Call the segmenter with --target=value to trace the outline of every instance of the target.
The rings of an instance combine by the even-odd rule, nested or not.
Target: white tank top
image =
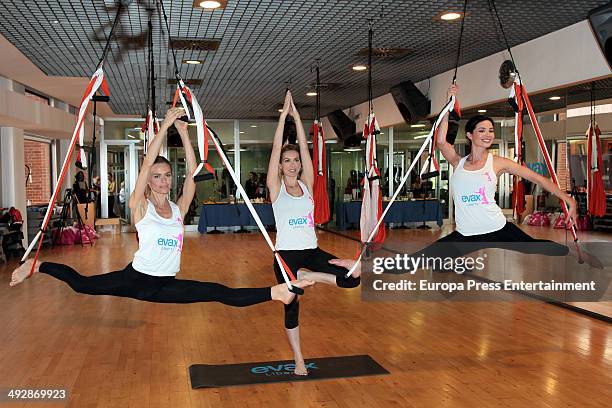
[[[495,194],[497,186],[497,176],[493,168],[493,155],[489,152],[485,166],[478,170],[465,170],[464,166],[467,156],[462,158],[458,164],[451,178],[450,184],[455,204],[455,212],[456,230],[463,235],[467,236],[490,233],[499,230],[505,226],[506,220],[501,209],[495,201]]]
[[[139,248],[135,254],[132,264],[133,268],[139,272],[155,276],[175,276],[180,269],[180,261],[182,249],[184,228],[179,207],[175,203],[169,202],[172,209],[172,216],[169,220],[158,215],[152,202],[147,199],[147,209],[144,216],[135,226],[138,232]]]
[[[317,248],[317,240],[313,215],[314,207],[314,202],[307,188],[299,179],[298,182],[303,192],[302,196],[298,197],[294,197],[287,192],[284,184],[281,180],[281,186],[279,194],[276,200],[272,205],[276,223],[277,234],[276,235],[276,250],[295,250],[312,249]]]

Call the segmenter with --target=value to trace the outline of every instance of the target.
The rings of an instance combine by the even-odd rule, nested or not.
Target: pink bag
[[[531,216],[528,222],[528,225],[533,226],[550,226],[550,221],[546,213],[539,211],[535,211]]]
[[[79,228],[74,226],[70,228],[75,232],[75,240],[74,244],[90,244],[92,240],[97,238],[95,230],[91,226],[84,224],[83,228],[79,230]]]
[[[565,215],[566,214],[562,213],[555,219],[553,226],[553,228],[558,229],[564,229],[566,228],[565,221]]]
[[[583,216],[578,216],[576,221],[575,226],[577,230],[582,231],[590,230],[590,220],[588,215]],[[554,223],[554,229],[569,229],[565,223],[565,214],[561,213],[557,218]]]
[[[58,243],[60,245],[73,245],[77,239],[77,235],[72,227],[66,227],[61,230],[61,236],[57,237],[60,235],[60,228],[55,229],[53,232],[53,239],[54,243]]]

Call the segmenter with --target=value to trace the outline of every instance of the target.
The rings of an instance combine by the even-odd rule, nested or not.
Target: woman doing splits
[[[267,175],[267,184],[270,194],[277,229],[276,248],[292,272],[297,271],[299,278],[346,288],[353,288],[361,284],[358,275],[349,278],[345,277],[346,269],[332,264],[340,260],[331,261],[334,256],[318,248],[313,216],[314,206],[312,195],[314,179],[314,172],[303,126],[298,112],[292,100],[290,92],[287,92],[283,109],[275,135]],[[301,350],[298,321],[299,307],[298,299],[296,297],[290,304],[285,306],[285,329],[295,357],[295,374],[307,376],[307,372]],[[296,126],[299,147],[291,144],[282,146],[285,119],[289,114],[293,116]],[[275,261],[274,270],[278,283],[283,281],[280,269]],[[310,271],[299,270],[303,268]]]
[[[534,239],[514,224],[507,221],[501,209],[495,201],[495,195],[499,174],[508,173],[523,178],[539,185],[568,204],[568,226],[572,225],[576,217],[576,201],[548,179],[511,160],[493,155],[489,150],[495,139],[493,119],[482,115],[475,116],[466,122],[465,131],[472,152],[467,156],[461,158],[452,145],[445,140],[448,127],[448,112],[440,124],[437,145],[444,158],[455,168],[450,180],[455,207],[456,230],[410,256],[414,258],[420,257],[431,258],[461,257],[475,251],[488,248],[497,248],[513,250],[528,254],[542,254],[550,256],[566,256],[570,251],[568,246],[549,240]],[[593,266],[601,268],[601,263],[594,257],[582,251],[579,256]],[[354,261],[346,259],[335,261],[338,265],[342,264],[349,268],[353,265]],[[457,93],[458,87],[454,85],[449,89],[448,97]],[[405,270],[391,270],[387,273],[405,273]]]
[[[289,304],[295,297],[284,284],[261,288],[230,288],[217,283],[175,279],[179,271],[183,242],[183,219],[195,194],[195,184],[192,176],[196,166],[195,154],[191,146],[186,123],[177,119],[185,113],[181,108],[172,108],[168,112],[144,159],[134,191],[128,201],[139,237],[139,247],[132,262],[122,270],[94,276],[83,276],[67,265],[42,261],[35,270],[66,282],[76,292],[93,295],[111,295],[153,302],[168,303],[220,302],[227,305],[241,307],[274,300]],[[176,204],[168,200],[168,194],[171,188],[172,176],[170,162],[158,155],[168,129],[173,123],[176,128],[185,147],[187,169],[183,192]],[[29,260],[12,273],[11,287],[26,280],[31,269],[33,260]],[[292,283],[299,287],[309,286],[315,282],[304,280],[298,280]]]

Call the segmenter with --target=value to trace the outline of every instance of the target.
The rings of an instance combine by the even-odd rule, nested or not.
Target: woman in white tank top
[[[530,254],[542,254],[550,256],[566,256],[570,251],[566,245],[552,241],[532,238],[513,223],[507,221],[501,209],[495,201],[495,193],[497,189],[497,179],[500,174],[507,173],[520,177],[539,185],[556,196],[567,204],[569,212],[569,223],[573,224],[576,217],[576,201],[563,191],[552,181],[511,160],[491,154],[488,150],[495,140],[494,123],[491,118],[481,115],[474,116],[466,123],[465,130],[471,152],[468,156],[460,157],[451,144],[447,142],[448,113],[440,126],[437,139],[437,146],[444,157],[455,169],[450,181],[455,207],[456,231],[440,239],[412,256],[416,257],[421,256],[429,257],[444,256],[459,257],[480,249],[493,248],[508,249]],[[449,89],[448,98],[457,93],[458,88],[454,85]]]
[[[353,288],[360,284],[359,274],[346,278],[346,270],[337,264],[334,256],[318,248],[313,216],[314,206],[312,195],[314,179],[314,171],[303,126],[298,112],[293,103],[290,92],[287,92],[284,106],[275,135],[267,175],[267,185],[270,193],[276,224],[276,248],[288,267],[301,278],[345,288]],[[295,364],[295,374],[307,376],[307,372],[301,350],[298,319],[299,311],[299,303],[297,297],[290,304],[285,306],[285,325],[286,333],[294,354]],[[298,146],[290,144],[283,146],[283,131],[287,115],[293,116],[296,125]],[[284,282],[278,265],[274,261],[274,270],[278,282]]]
[[[66,265],[47,262],[41,262],[34,272],[42,272],[65,282],[76,292],[94,295],[109,295],[133,298],[152,302],[169,303],[220,302],[230,306],[244,307],[271,300],[279,300],[286,304],[292,303],[295,296],[284,283],[271,287],[234,289],[217,283],[175,279],[175,275],[179,272],[181,255],[183,248],[183,219],[188,210],[195,193],[193,174],[196,168],[196,159],[189,137],[187,123],[177,119],[184,114],[184,109],[172,108],[168,112],[156,136],[151,143],[137,179],[135,188],[130,197],[129,204],[138,234],[139,246],[132,262],[122,270],[94,276],[84,276]],[[172,183],[171,166],[167,159],[158,155],[168,130],[173,124],[176,128],[185,147],[187,168],[182,195],[175,204],[167,199]],[[11,287],[26,279],[32,265],[31,259],[13,272]],[[309,286],[315,282],[304,280],[298,280],[292,283],[299,287]]]

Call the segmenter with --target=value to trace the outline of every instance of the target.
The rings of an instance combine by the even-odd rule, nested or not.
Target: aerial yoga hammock
[[[327,165],[324,133],[320,113],[320,102],[321,90],[319,66],[317,61],[316,72],[316,106],[315,119],[311,128],[313,148],[313,155],[314,177],[313,196],[315,208],[314,209],[314,222],[318,225],[329,223],[330,214],[329,201],[327,189]]]
[[[195,120],[197,133],[198,148],[200,163],[193,174],[195,178],[203,167],[210,173],[214,175],[214,170],[208,162],[209,137],[213,143],[223,163],[233,180],[239,192],[244,199],[245,203],[256,223],[266,242],[273,253],[284,280],[289,290],[298,295],[303,294],[303,290],[290,282],[296,279],[294,274],[275,247],[267,231],[242,185],[239,178],[229,160],[219,137],[204,119],[202,110],[194,93],[184,82],[180,75],[177,62],[176,53],[170,40],[169,42],[173,57],[177,87],[173,102],[173,106],[180,102],[185,111],[185,115],[181,119],[185,121]],[[160,1],[161,8],[167,31],[169,36],[170,27],[163,3]]]
[[[159,129],[159,122],[156,115],[155,78],[154,58],[153,47],[153,29],[151,19],[148,20],[148,55],[147,88],[147,98],[145,114],[145,118],[141,129],[144,134],[144,155],[148,154],[148,149]],[[161,156],[165,156],[163,152]]]
[[[606,196],[603,181],[603,173],[604,169],[602,161],[602,151],[600,139],[601,132],[595,118],[595,106],[594,91],[591,87],[591,110],[590,123],[586,133],[588,146],[587,151],[587,205],[589,214],[593,217],[601,217],[605,215],[606,211]]]
[[[405,173],[386,207],[382,210],[382,196],[379,183],[380,175],[376,162],[376,135],[381,133],[373,111],[372,96],[372,40],[373,34],[370,22],[369,33],[369,69],[368,88],[369,114],[364,127],[364,137],[366,141],[366,173],[363,181],[364,191],[361,214],[360,232],[362,247],[353,265],[348,271],[347,276],[351,276],[359,266],[361,259],[369,248],[375,249],[382,246],[386,234],[383,222],[385,216],[395,202],[423,153],[427,150],[429,155],[426,163],[421,170],[421,175],[425,178],[437,176],[440,167],[435,159],[435,143],[437,139],[439,126],[447,113],[451,113],[452,128],[446,137],[450,141],[454,142],[460,117],[460,109],[456,96],[452,95],[437,117],[429,133],[425,139],[411,164]],[[453,82],[456,82],[457,70],[459,57],[458,55]],[[462,24],[459,45],[460,50],[463,30],[463,22]],[[347,260],[343,260],[341,264],[346,265],[350,264]]]
[[[229,306],[244,307],[276,299],[288,305],[295,296],[288,285],[282,284],[271,287],[233,289],[217,283],[175,279],[179,271],[183,240],[183,220],[195,193],[195,184],[192,177],[196,168],[195,155],[190,143],[186,123],[178,119],[184,114],[183,108],[173,108],[169,110],[157,136],[150,145],[149,153],[145,158],[129,203],[140,238],[138,251],[134,254],[134,260],[122,270],[99,275],[83,276],[67,265],[47,262],[36,265],[39,249],[34,258],[24,263],[36,242],[44,233],[71,155],[91,97],[104,82],[102,65],[120,15],[121,7],[120,3],[104,53],[82,101],[78,119],[57,186],[50,203],[41,230],[26,252],[20,266],[12,274],[11,286],[17,285],[37,272],[49,275],[66,283],[76,292],[85,294],[118,296],[153,302],[168,303],[220,302]],[[185,181],[183,194],[175,204],[167,199],[171,178],[171,168],[168,160],[158,155],[168,129],[172,125],[176,126],[185,148],[188,176]],[[294,280],[290,285],[300,289],[313,283],[306,280]],[[165,182],[158,181],[165,178]]]
[[[370,19],[368,30],[368,115],[364,124],[363,137],[366,141],[365,154],[365,172],[362,180],[363,192],[360,219],[360,235],[361,241],[364,246],[371,245],[374,247],[380,247],[384,243],[386,232],[383,224],[382,229],[379,221],[382,217],[382,196],[380,184],[381,175],[378,167],[376,154],[377,138],[380,133],[380,129],[374,113],[372,91],[372,51],[373,35],[372,22]]]

